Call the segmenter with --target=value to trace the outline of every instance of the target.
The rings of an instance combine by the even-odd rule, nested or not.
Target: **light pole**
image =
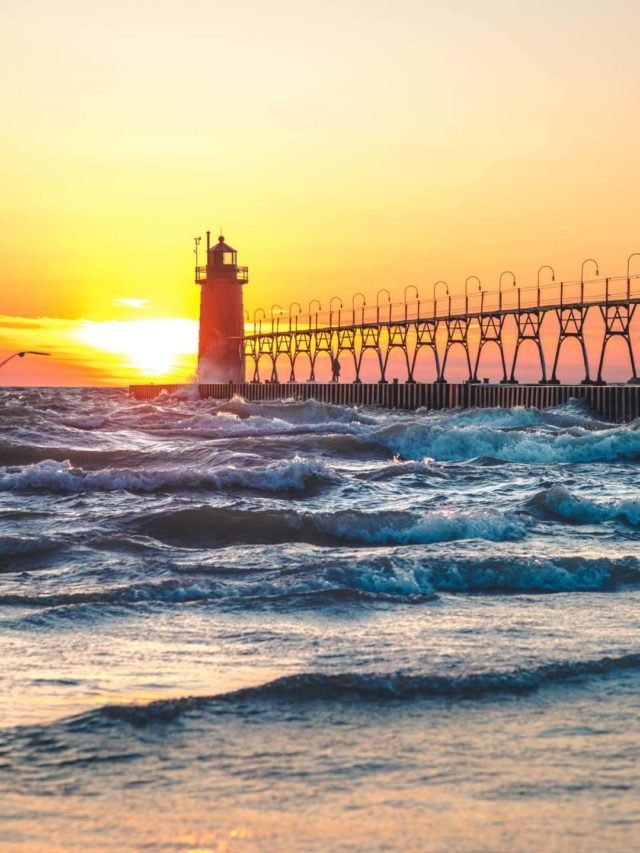
[[[274,304],[271,308],[271,332],[273,333],[274,330],[275,314],[277,310],[278,317],[276,329],[276,335],[280,327],[279,326],[280,317],[283,313],[283,308],[278,304]]]
[[[632,259],[636,256],[640,256],[640,252],[634,252],[628,257],[627,262],[627,299],[631,298],[630,297],[630,264]]]
[[[340,313],[343,306],[342,299],[338,296],[333,296],[330,300],[330,306],[329,313],[330,311],[329,323],[330,329],[333,325],[333,303],[336,299],[339,303],[338,316],[338,326],[340,326],[340,322],[341,318]]]
[[[580,281],[581,289],[581,303],[584,302],[584,269],[586,264],[590,263],[594,264],[595,268],[595,275],[598,276],[599,274],[599,266],[596,260],[589,258],[583,261],[581,267],[581,277]],[[627,274],[628,290],[629,290],[629,278]],[[627,265],[627,273],[629,268]]]
[[[449,292],[448,285],[445,281],[439,280],[434,283],[433,290],[433,314],[435,319],[437,315],[437,301],[436,296],[438,285],[444,285],[445,289],[445,294],[450,298]]]
[[[291,333],[292,325],[292,317],[295,316],[296,322],[296,332],[298,327],[298,317],[302,310],[302,306],[296,300],[290,304],[289,309],[289,330]],[[292,310],[294,306],[297,306],[297,311],[295,315],[293,315],[293,310]]]
[[[499,277],[499,310],[502,311],[502,280],[505,275],[510,275],[512,278],[512,283],[513,287],[516,287],[516,278],[514,273],[509,270],[506,270],[501,273]]]
[[[419,317],[420,311],[420,298],[418,289],[415,285],[409,284],[404,289],[404,296],[405,318],[406,323],[408,315],[407,302],[407,294],[409,290],[415,291],[416,300],[418,304],[418,308],[417,317]]]
[[[309,327],[311,327],[311,319],[312,307],[315,303],[317,306],[315,313],[316,327],[317,330],[318,320],[318,312],[322,310],[321,304],[318,299],[314,299],[309,302],[308,306],[309,322]]]
[[[382,288],[378,290],[376,297],[377,317],[377,322],[380,323],[380,294],[385,293],[387,297],[387,302],[389,306],[389,320],[390,322],[391,307],[390,309],[391,299],[391,295],[388,289]]]
[[[355,327],[355,315],[356,307],[355,303],[356,297],[360,297],[362,301],[361,305],[362,311],[362,322],[364,325],[364,309],[366,305],[366,299],[363,293],[357,291],[352,297],[352,322]]]
[[[540,306],[540,279],[541,273],[544,269],[548,269],[552,274],[552,282],[555,282],[555,273],[554,268],[549,265],[543,265],[538,269],[537,278],[537,301],[538,309]],[[563,283],[561,283],[561,306],[563,301]]]
[[[10,361],[15,358],[22,358],[26,355],[46,356],[50,356],[50,353],[46,352],[38,351],[21,351],[13,354],[4,359],[0,364],[0,368],[7,364]]]
[[[478,284],[478,291],[482,291],[481,283],[479,277],[472,275],[467,277],[465,281],[465,314],[469,313],[468,312],[468,285],[470,280],[475,280]]]
[[[258,334],[261,334],[261,327],[262,319],[266,318],[266,314],[264,310],[260,307],[254,310],[254,316],[253,320],[254,330],[254,335],[256,332],[257,324],[257,320],[256,316],[258,312],[261,312],[262,316],[260,319],[260,326]]]
[[[356,298],[360,296],[361,302],[360,307],[362,311],[361,323],[364,327],[364,314],[366,303],[366,298],[362,292],[358,292],[352,295],[352,324],[354,328],[356,324],[356,320],[355,316],[356,312]],[[356,376],[354,380],[354,384],[361,384],[361,380],[359,374],[359,369],[360,365],[356,362]]]

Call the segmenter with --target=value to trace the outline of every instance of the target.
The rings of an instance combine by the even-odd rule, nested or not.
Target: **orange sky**
[[[310,0],[306,2],[242,0],[223,6],[195,0],[186,6],[161,0],[151,3],[22,0],[0,9],[0,86],[3,120],[0,135],[0,357],[20,348],[51,349],[54,358],[17,360],[2,370],[3,384],[126,383],[138,377],[189,379],[193,374],[198,291],[192,280],[192,236],[221,226],[251,272],[245,298],[249,309],[363,291],[371,300],[381,286],[399,296],[410,282],[429,295],[433,281],[443,277],[458,294],[467,275],[477,274],[492,290],[502,269],[513,269],[522,283],[534,281],[539,264],[553,263],[559,278],[577,278],[582,258],[595,257],[606,275],[623,273],[627,254],[639,248],[640,172],[638,160],[640,77],[640,7],[635,0],[538,0],[537,4],[498,0]],[[117,300],[146,300],[137,307]]]

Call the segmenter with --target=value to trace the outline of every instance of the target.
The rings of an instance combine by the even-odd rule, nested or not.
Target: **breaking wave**
[[[395,594],[400,596],[427,595],[431,593],[548,593],[586,591],[596,592],[613,590],[625,585],[640,585],[640,560],[634,557],[618,559],[560,556],[553,559],[513,556],[509,557],[436,557],[421,560],[408,558],[382,559],[378,562],[367,561],[330,568],[320,575],[338,586],[353,587],[371,593]]]
[[[273,607],[316,607],[379,602],[403,604],[422,604],[435,600],[441,593],[460,594],[468,593],[499,594],[550,594],[562,592],[604,592],[640,584],[640,561],[632,556],[619,560],[566,557],[545,560],[532,558],[428,559],[424,560],[377,558],[359,559],[356,554],[352,559],[339,559],[322,563],[305,561],[287,570],[262,568],[259,574],[230,570],[216,564],[209,566],[173,567],[174,577],[78,591],[32,594],[19,592],[0,594],[0,606],[21,606],[43,608],[66,608],[81,605],[123,606],[145,604],[169,605],[198,602],[214,602],[222,607],[238,605],[244,609]]]
[[[529,508],[537,514],[551,518],[574,523],[595,523],[613,520],[621,520],[633,526],[640,526],[640,500],[634,499],[618,499],[606,501],[595,501],[589,498],[575,495],[563,486],[559,485],[554,485],[537,493],[528,503]]]
[[[442,461],[462,461],[479,457],[493,458],[509,462],[536,464],[581,463],[636,461],[640,459],[640,427],[638,423],[596,430],[579,427],[557,430],[546,428],[497,428],[490,415],[482,425],[474,423],[464,426],[451,425],[430,419],[412,419],[409,423],[401,422],[381,428],[370,435],[403,459],[418,460],[428,457]]]

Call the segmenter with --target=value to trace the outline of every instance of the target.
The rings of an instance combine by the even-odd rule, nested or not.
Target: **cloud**
[[[139,309],[143,307],[148,304],[151,300],[144,298],[116,298],[112,301],[116,304],[126,307],[135,309]]]
[[[7,329],[23,330],[56,329],[63,329],[70,328],[74,325],[76,321],[58,318],[40,317],[41,318],[24,317],[0,314],[0,331]]]

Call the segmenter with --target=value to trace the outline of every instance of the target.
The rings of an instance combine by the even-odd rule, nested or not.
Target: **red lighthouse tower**
[[[196,281],[201,287],[198,366],[198,382],[231,382],[238,383],[244,381],[244,361],[242,349],[242,340],[244,333],[244,319],[242,286],[248,282],[248,268],[237,266],[237,251],[225,243],[223,235],[219,237],[216,245],[210,247],[210,232],[207,232],[207,267],[196,267]]]

